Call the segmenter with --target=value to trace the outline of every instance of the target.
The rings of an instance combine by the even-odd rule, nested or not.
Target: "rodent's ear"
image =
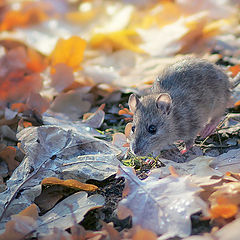
[[[172,102],[171,96],[167,93],[162,93],[157,97],[156,102],[157,109],[158,107],[163,113],[168,114],[169,114],[170,110],[171,110]]]
[[[139,101],[139,99],[135,94],[131,94],[129,98],[128,103],[130,111],[134,113],[136,110],[137,105]]]

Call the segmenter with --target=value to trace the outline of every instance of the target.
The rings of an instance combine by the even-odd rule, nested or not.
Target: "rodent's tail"
[[[232,84],[231,89],[233,89],[237,87],[240,83],[240,71],[231,81]]]

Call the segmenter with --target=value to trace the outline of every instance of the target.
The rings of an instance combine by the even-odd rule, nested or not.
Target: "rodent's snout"
[[[132,145],[131,143],[130,148],[131,152],[136,155],[139,156],[143,155],[143,150],[142,152],[143,149],[141,147],[137,146],[134,144]]]
[[[137,155],[137,154],[136,151],[137,153],[136,149],[137,149],[134,143],[134,146],[132,142],[130,144],[130,150],[133,154]]]

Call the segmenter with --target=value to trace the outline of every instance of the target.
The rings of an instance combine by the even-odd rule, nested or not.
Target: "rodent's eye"
[[[148,132],[152,134],[155,134],[157,130],[156,126],[154,125],[150,125],[148,128]]]
[[[135,130],[135,126],[132,126],[132,132],[136,131]]]

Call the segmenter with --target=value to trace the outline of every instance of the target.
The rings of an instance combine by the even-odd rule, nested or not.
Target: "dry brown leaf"
[[[67,93],[62,93],[58,95],[52,103],[50,107],[51,111],[63,113],[72,118],[77,120],[85,113],[89,111],[91,106],[91,102],[84,100],[84,95],[88,94],[82,89],[78,90],[73,90]]]
[[[74,80],[73,70],[72,67],[69,66],[64,63],[59,63],[54,66],[55,70],[51,75],[52,80],[51,85],[53,87],[59,92],[61,92],[72,84],[73,84]]]
[[[42,240],[76,240],[75,238],[73,239],[71,235],[68,232],[58,228],[55,228],[53,231],[53,233],[39,239]]]
[[[102,230],[105,230],[108,234],[108,238],[111,239],[117,240],[121,240],[121,237],[119,232],[109,223],[108,224],[102,221],[101,221],[103,228]]]
[[[45,212],[49,210],[55,206],[57,202],[64,197],[64,195],[61,188],[60,190],[59,187],[55,186],[51,186],[53,187],[44,188],[39,196],[35,198],[34,202],[37,204],[40,209],[40,210]]]
[[[0,158],[4,160],[7,163],[8,167],[10,176],[11,175],[15,168],[18,167],[19,164],[20,163],[15,160],[16,153],[16,149],[13,147],[9,146],[4,149],[0,151]]]
[[[0,240],[17,240],[22,239],[36,228],[37,224],[36,225],[36,220],[38,217],[38,212],[36,204],[32,204],[17,215],[12,215],[12,220],[6,223],[6,227],[4,233],[0,235]]]
[[[88,184],[82,183],[74,179],[72,179],[62,180],[55,177],[50,177],[42,180],[42,185],[60,185],[79,190],[91,191],[95,191],[99,188],[97,186],[90,184]]]
[[[28,107],[28,109],[33,110],[31,111],[36,111],[40,114],[44,113],[48,108],[50,104],[49,105],[49,101],[45,98],[44,98],[38,93],[30,93],[26,101],[26,103]]]
[[[85,119],[82,121],[91,127],[95,128],[99,128],[102,124],[104,120],[105,116],[105,112],[103,110],[105,106],[105,104],[102,104],[96,111],[95,113],[87,113],[83,115],[83,119]]]
[[[129,143],[127,141],[126,135],[122,133],[115,133],[112,135],[113,141],[112,139],[112,144],[120,149],[124,155],[126,153],[129,147]]]
[[[31,204],[30,206],[21,211],[18,215],[23,216],[27,216],[31,217],[35,220],[37,220],[38,216],[38,209],[36,205],[37,204]]]

